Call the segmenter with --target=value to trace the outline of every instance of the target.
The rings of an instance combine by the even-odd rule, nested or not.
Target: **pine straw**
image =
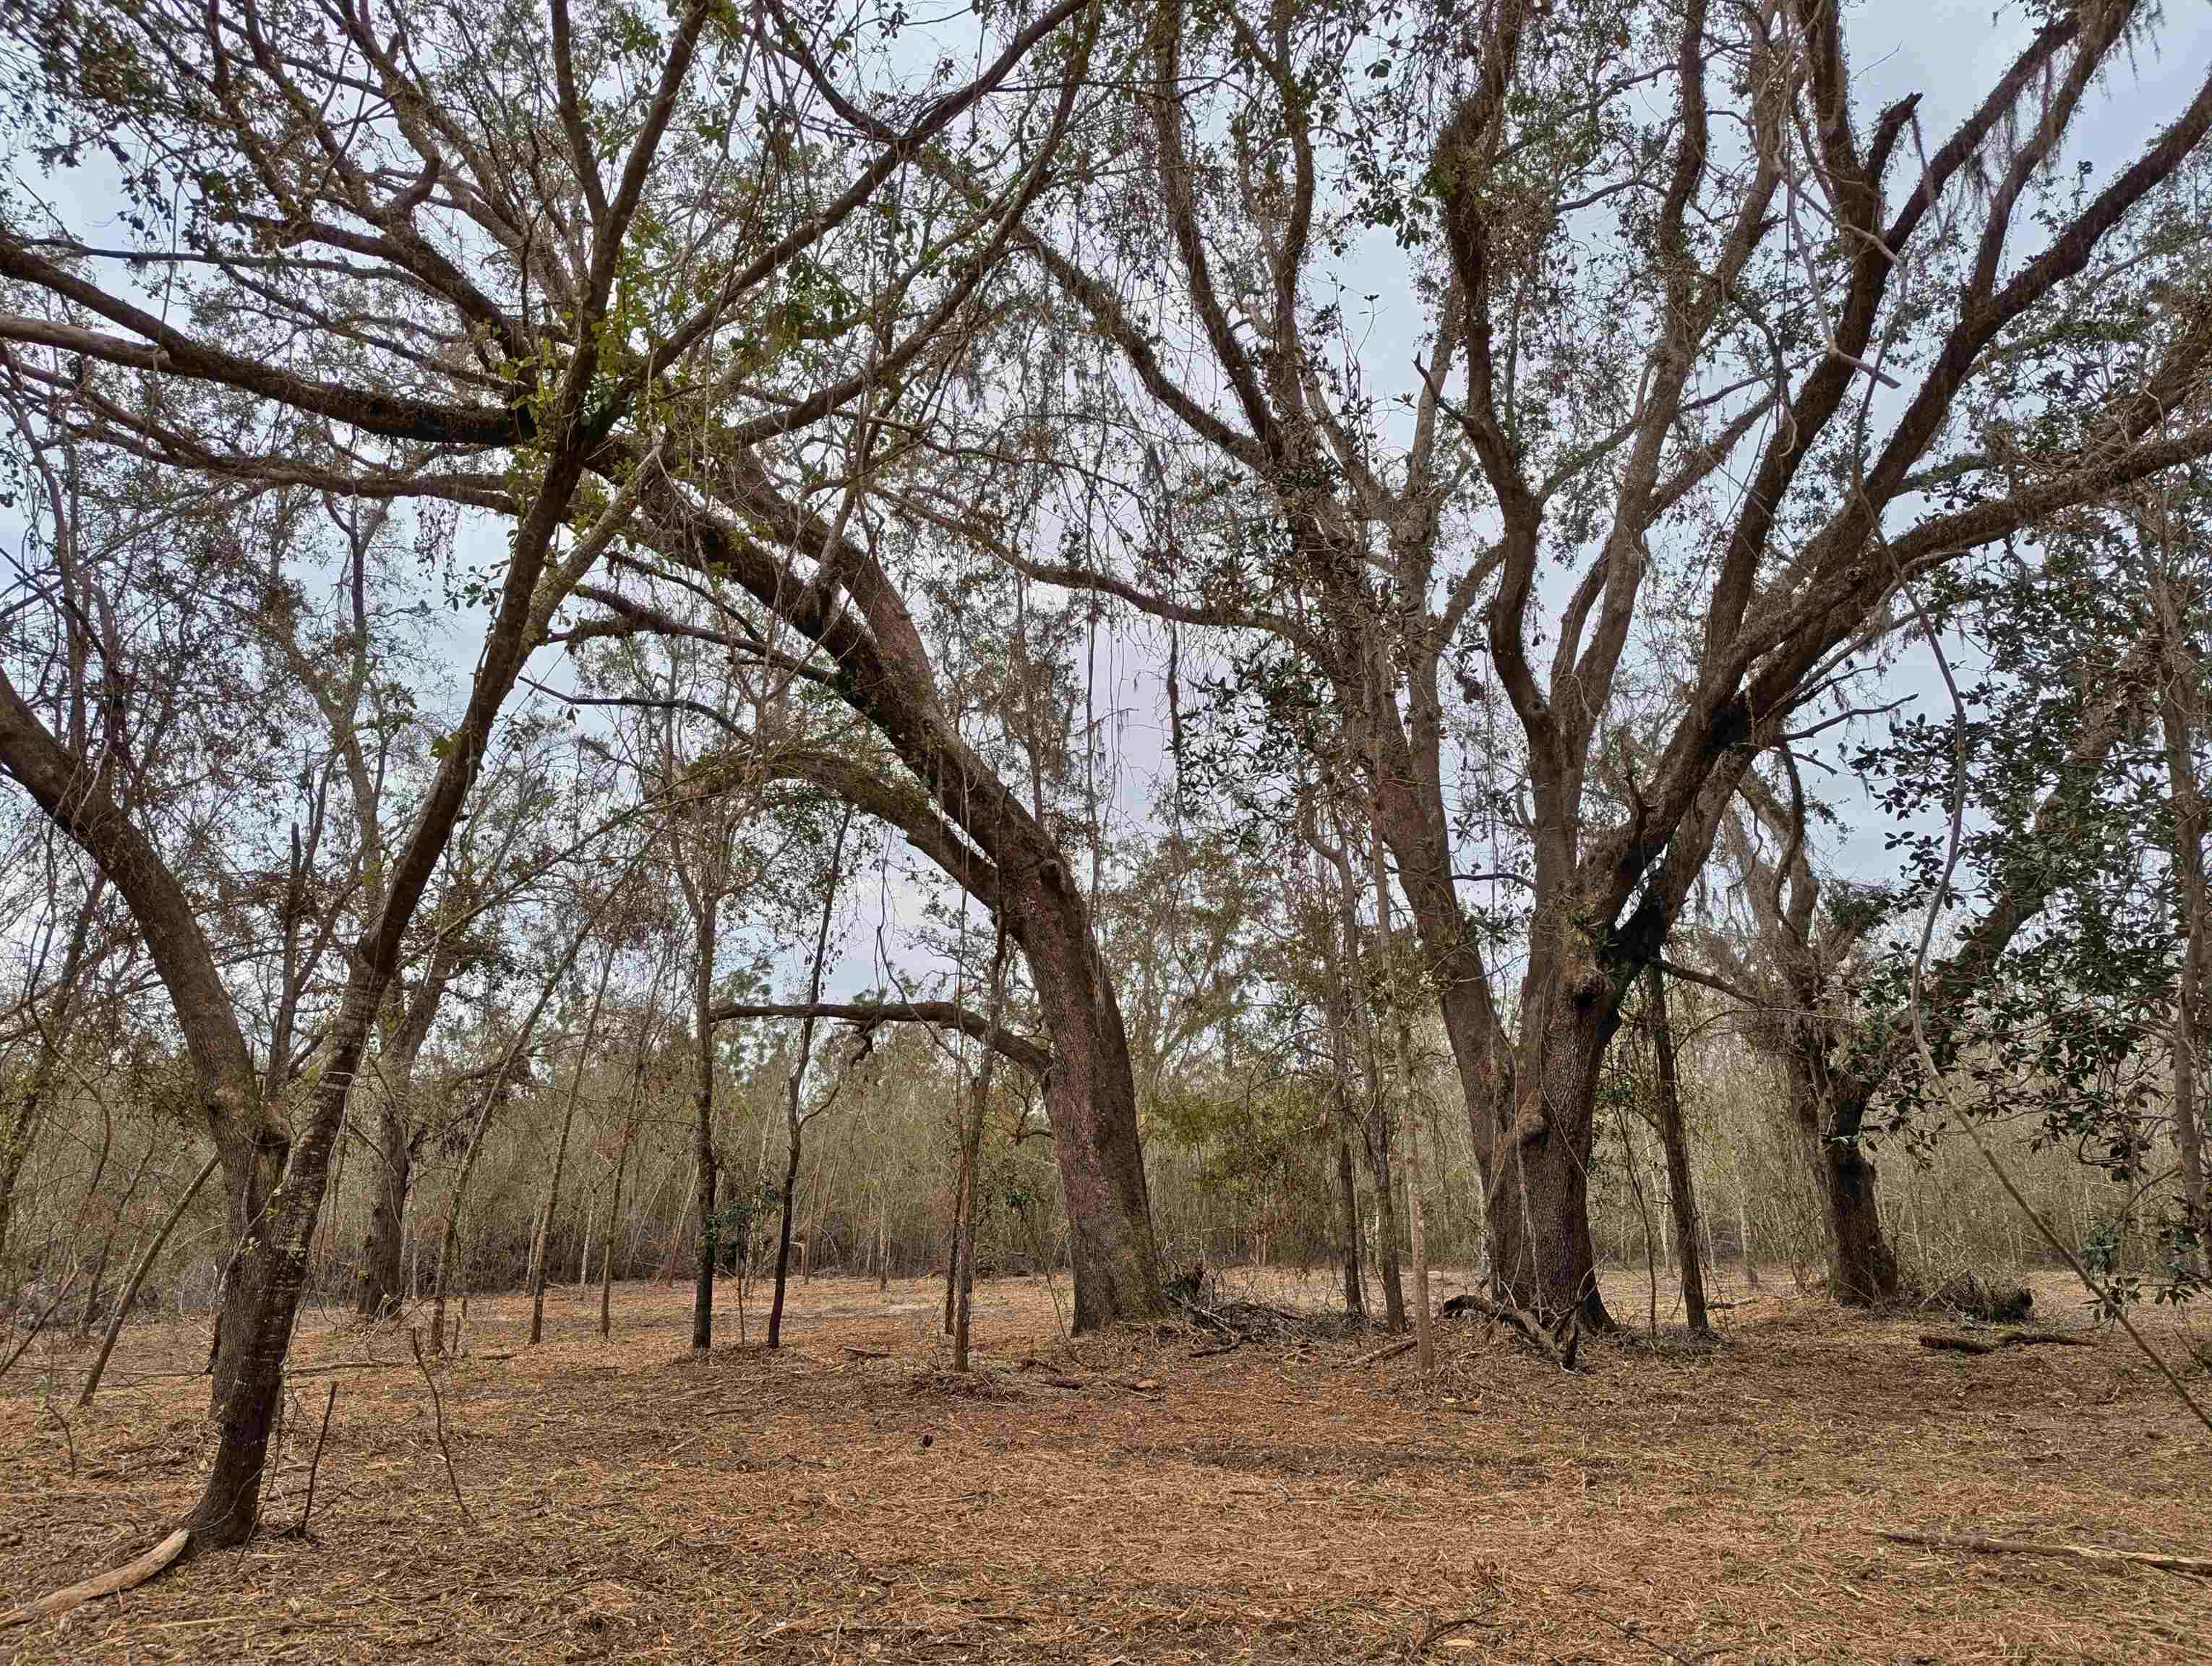
[[[1425,1396],[1411,1356],[1347,1370],[1376,1336],[1254,1343],[1199,1359],[1219,1338],[1188,1323],[1060,1345],[1042,1285],[1008,1280],[978,1290],[978,1380],[952,1378],[934,1334],[935,1287],[821,1279],[798,1289],[782,1358],[731,1347],[688,1359],[688,1292],[632,1285],[618,1292],[614,1342],[597,1338],[595,1297],[556,1301],[547,1347],[522,1347],[525,1302],[474,1303],[466,1346],[514,1358],[441,1366],[449,1440],[474,1529],[449,1496],[427,1395],[402,1338],[303,1319],[297,1363],[404,1359],[405,1368],[341,1371],[308,1543],[272,1536],[296,1518],[325,1378],[303,1381],[258,1543],[183,1566],[141,1590],[0,1639],[26,1659],[852,1661],[2192,1661],[2212,1652],[2212,1587],[2188,1578],[1887,1545],[1864,1529],[1900,1527],[2201,1554],[2212,1450],[2119,1345],[1950,1357],[1919,1348],[1917,1321],[1863,1321],[1772,1293],[1728,1313],[1724,1345],[1698,1356],[1594,1343],[1573,1377],[1466,1322],[1442,1326],[1439,1379]],[[191,1368],[204,1338],[148,1326],[93,1410],[55,1421],[76,1361],[35,1353],[0,1389],[0,1603],[31,1597],[140,1550],[192,1499],[207,1450],[204,1382],[143,1373]],[[2070,1312],[2054,1288],[2042,1317]]]

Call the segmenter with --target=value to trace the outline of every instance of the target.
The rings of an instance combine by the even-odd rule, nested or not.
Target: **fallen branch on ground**
[[[131,1590],[153,1578],[176,1560],[189,1542],[189,1529],[179,1529],[141,1557],[120,1567],[55,1591],[35,1602],[0,1614],[0,1626],[21,1624],[36,1619],[60,1615],[88,1601]]]
[[[429,1389],[433,1404],[436,1434],[453,1494],[464,1517],[474,1525],[474,1519],[461,1493],[444,1426],[441,1402],[434,1380],[422,1355],[418,1331],[410,1326],[408,1334],[415,1360]]]
[[[287,1369],[287,1379],[351,1371],[368,1371],[402,1368],[410,1361],[403,1359],[342,1362]],[[509,1351],[487,1353],[448,1354],[442,1357],[451,1363],[506,1361],[514,1357]]]
[[[1472,1291],[1452,1298],[1444,1304],[1442,1311],[1447,1318],[1472,1311],[1511,1329],[1531,1347],[1565,1371],[1575,1369],[1581,1340],[1578,1310],[1571,1310],[1557,1326],[1547,1329],[1539,1319],[1506,1297],[1494,1301]]]
[[[1385,1347],[1360,1356],[1349,1362],[1346,1369],[1350,1370],[1360,1369],[1402,1354],[1413,1350],[1418,1344],[1418,1339],[1408,1339]]]
[[[1984,1355],[1997,1353],[2008,1347],[2046,1344],[2087,1347],[2095,1346],[2094,1339],[2073,1334],[2050,1331],[2008,1332],[1993,1336],[1977,1336],[1963,1333],[1926,1333],[1919,1337],[1921,1346],[1934,1350]]]
[[[2094,1564],[2139,1565],[2212,1579],[2212,1560],[2157,1554],[2116,1550],[2096,1547],[1998,1540],[1902,1530],[1868,1529],[1878,1537],[1898,1542],[1937,1548],[1989,1554],[2015,1554],[2039,1556]]]

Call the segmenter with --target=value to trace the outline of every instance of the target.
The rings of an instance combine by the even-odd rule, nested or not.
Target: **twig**
[[[1589,1610],[1595,1618],[1611,1626],[1625,1637],[1639,1643],[1686,1666],[1698,1666],[1709,1657],[1728,1651],[1720,1648],[1709,1648],[1688,1656],[1644,1633],[1638,1623],[1618,1621],[1598,1609]]]
[[[1962,1333],[1929,1333],[1920,1335],[1919,1343],[1926,1348],[1979,1355],[1991,1354],[2009,1347],[2048,1344],[2086,1347],[2095,1347],[2094,1339],[2070,1334],[2049,1331],[2008,1332],[1994,1336],[1979,1337]]]
[[[0,1626],[16,1625],[35,1619],[60,1615],[88,1601],[131,1590],[163,1571],[181,1554],[189,1541],[189,1529],[178,1529],[142,1557],[123,1566],[56,1591],[27,1605],[0,1614]]]
[[[1358,1357],[1349,1362],[1345,1369],[1358,1370],[1405,1353],[1413,1349],[1418,1344],[1418,1339],[1409,1339],[1391,1344]]]
[[[317,1441],[312,1455],[309,1474],[307,1480],[302,1515],[289,1535],[307,1541],[318,1471],[338,1384],[333,1381],[329,1386],[325,1413],[319,1426]]]
[[[1193,1318],[1215,1330],[1223,1335],[1239,1341],[1243,1340],[1242,1333],[1188,1298],[1178,1297],[1179,1303]]]
[[[2196,1577],[2212,1578],[2212,1560],[2161,1554],[2123,1551],[2095,1547],[1998,1540],[1904,1530],[1869,1529],[1875,1536],[1897,1542],[1984,1554],[2014,1554],[2041,1556],[2096,1565],[2140,1565]]]
[[[0,1377],[4,1377],[44,1328],[46,1322],[65,1302],[75,1280],[76,1270],[72,1269],[58,1292],[53,1301],[38,1312],[27,1335],[0,1365]]]
[[[411,1325],[408,1333],[415,1359],[428,1388],[433,1402],[436,1433],[453,1494],[464,1516],[474,1525],[474,1519],[463,1499],[446,1435],[442,1414],[442,1403],[433,1377],[422,1356],[418,1329]]]
[[[1430,1625],[1411,1650],[1409,1659],[1417,1658],[1425,1654],[1438,1641],[1452,1632],[1471,1626],[1490,1626],[1492,1623],[1486,1618],[1489,1611],[1486,1609],[1483,1613],[1438,1620]]]
[[[293,1378],[358,1370],[369,1371],[402,1367],[408,1362],[404,1360],[372,1360],[342,1362],[287,1369],[287,1377]],[[489,1353],[447,1356],[456,1363],[462,1360],[489,1362],[505,1361],[514,1357],[510,1351]]]
[[[848,1345],[842,1351],[852,1359],[875,1359],[890,1358],[892,1354],[884,1351],[858,1347]]]

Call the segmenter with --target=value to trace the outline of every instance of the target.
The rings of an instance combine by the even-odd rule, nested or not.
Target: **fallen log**
[[[1931,1350],[1956,1352],[1973,1355],[1992,1354],[2009,1347],[2045,1344],[2085,1347],[2095,1346],[2094,1339],[2075,1334],[2049,1331],[2015,1331],[1991,1336],[1978,1336],[1966,1333],[1924,1333],[1919,1337],[1920,1345]]]
[[[15,1626],[35,1619],[61,1615],[87,1602],[132,1589],[157,1575],[177,1560],[189,1543],[189,1529],[179,1529],[133,1562],[53,1592],[29,1604],[0,1614],[0,1626]]]
[[[2161,1554],[2114,1550],[2099,1547],[2000,1540],[1905,1530],[1868,1529],[1878,1537],[1897,1542],[1983,1554],[2017,1554],[2066,1560],[2094,1565],[2137,1565],[2212,1579],[2212,1560]]]

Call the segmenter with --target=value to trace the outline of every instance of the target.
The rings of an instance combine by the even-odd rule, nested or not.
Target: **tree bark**
[[[1024,952],[1053,1055],[1044,1094],[1062,1185],[1075,1289],[1073,1329],[1082,1334],[1121,1320],[1151,1316],[1161,1307],[1160,1282],[1138,1124],[1133,1071],[1123,1018],[1111,985],[1103,976],[1088,909],[1064,866],[1057,860],[1036,865],[1017,887],[1025,901],[1001,917]]]
[[[1660,1128],[1668,1173],[1669,1198],[1680,1254],[1680,1281],[1692,1333],[1703,1335],[1710,1331],[1695,1199],[1680,1089],[1677,1054],[1666,1000],[1664,973],[1656,961],[1644,970],[1648,1017],[1654,1052]]]
[[[1835,1079],[1827,1069],[1825,1057],[1810,1054],[1813,1040],[1807,1037],[1793,1050],[1790,1062],[1792,1094],[1797,1121],[1811,1146],[1826,1231],[1831,1295],[1845,1306],[1875,1309],[1897,1300],[1899,1291],[1899,1269],[1881,1225],[1877,1205],[1876,1167],[1862,1146],[1860,1134],[1871,1092],[1868,1085]]]

